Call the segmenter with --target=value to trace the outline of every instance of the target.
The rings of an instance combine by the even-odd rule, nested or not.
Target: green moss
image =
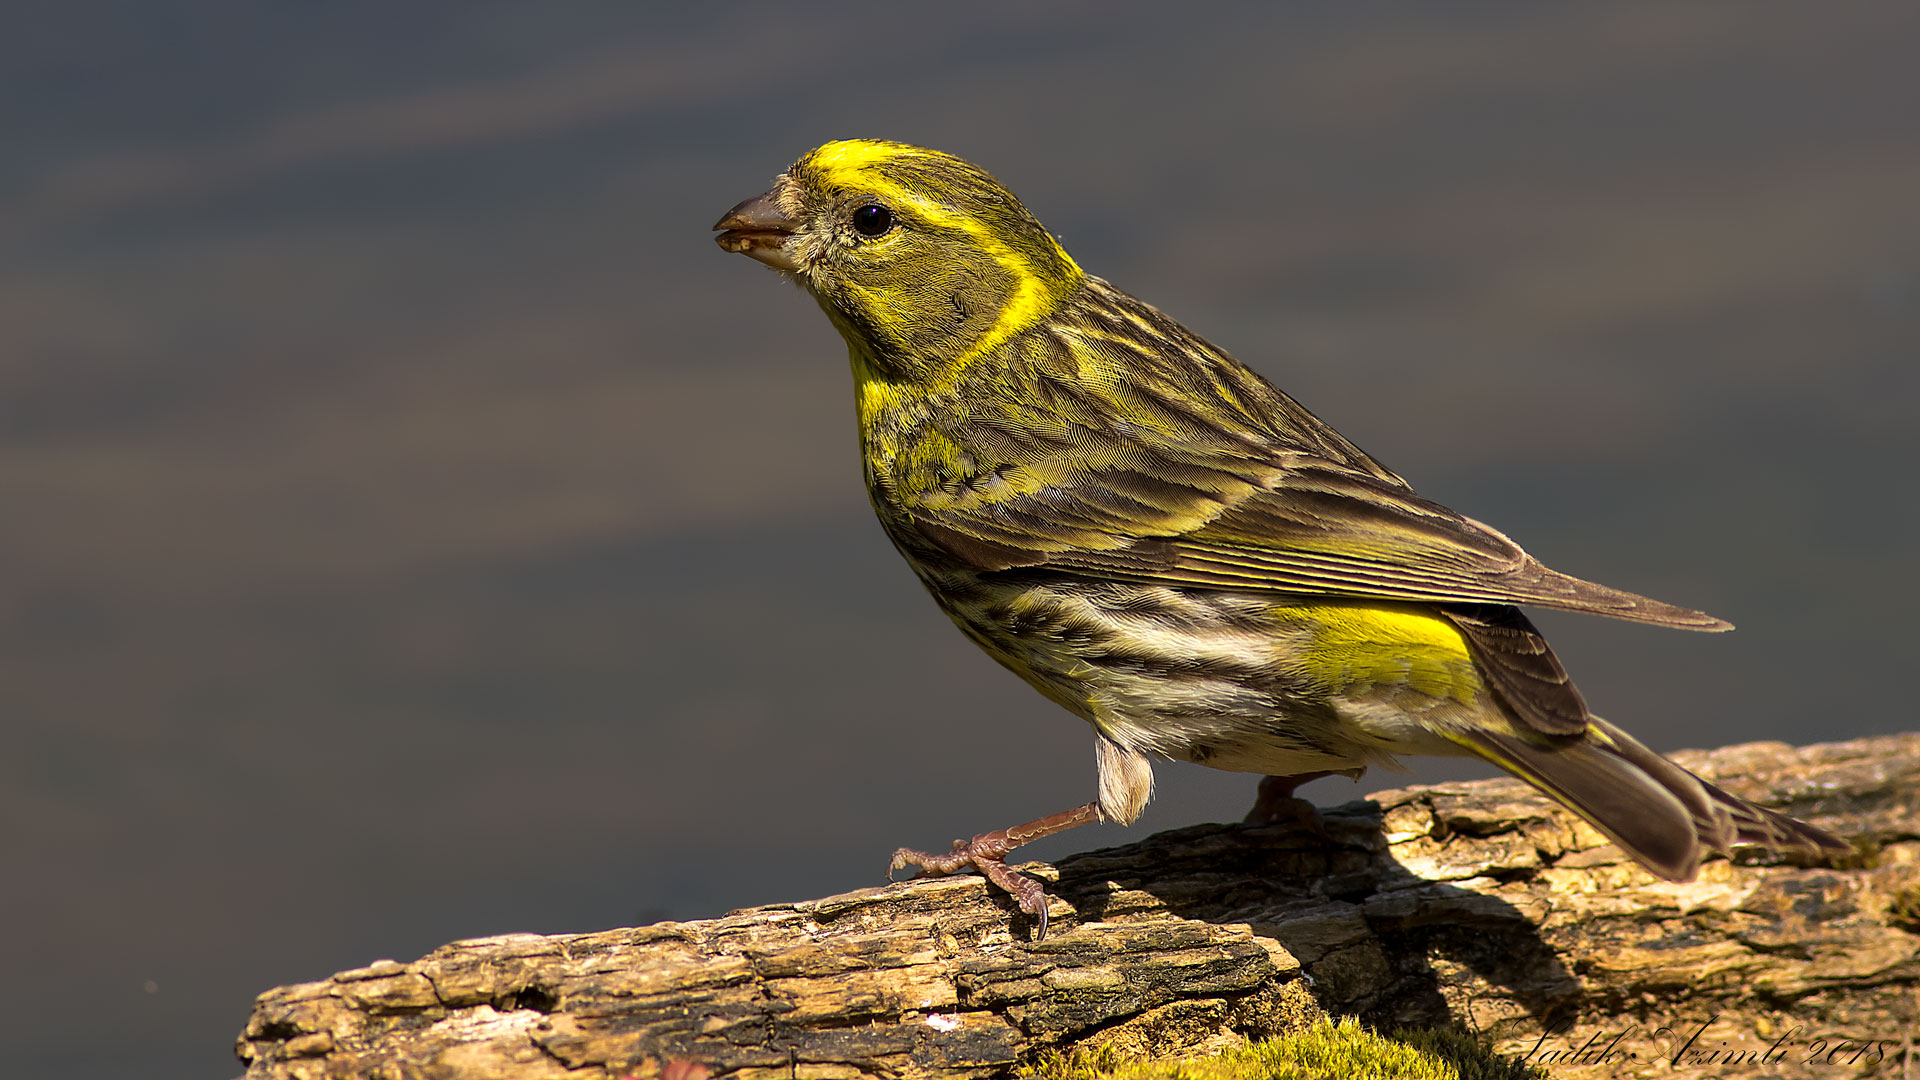
[[[1404,1029],[1393,1034],[1394,1039],[1415,1049],[1448,1062],[1454,1069],[1461,1080],[1543,1080],[1548,1074],[1542,1069],[1495,1053],[1484,1038],[1457,1028],[1438,1028],[1421,1030]]]
[[[1523,1063],[1495,1055],[1481,1039],[1457,1030],[1404,1031],[1389,1037],[1376,1034],[1351,1019],[1323,1021],[1297,1033],[1282,1035],[1209,1057],[1155,1060],[1134,1059],[1109,1048],[1048,1055],[1029,1075],[1042,1080],[1537,1080],[1546,1074]]]

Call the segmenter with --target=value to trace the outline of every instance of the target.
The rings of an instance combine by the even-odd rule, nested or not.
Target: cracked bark
[[[1325,837],[1277,826],[1201,825],[1027,869],[1048,880],[1053,935],[1034,944],[1029,921],[976,876],[923,880],[700,920],[586,934],[512,935],[452,943],[413,963],[386,962],[261,994],[237,1049],[251,1079],[656,1077],[669,1057],[691,1058],[730,1078],[1002,1076],[1047,1049],[1102,1042],[1158,1054],[1189,1051],[1295,1028],[1321,1008],[1387,1026],[1459,1023],[1550,1066],[1555,1077],[1721,1076],[1732,1066],[1781,1077],[1898,1076],[1920,1012],[1920,734],[1805,747],[1755,744],[1675,757],[1726,788],[1861,842],[1861,865],[1838,869],[1713,860],[1687,885],[1653,880],[1586,826],[1518,782],[1500,780],[1388,791],[1324,812]]]

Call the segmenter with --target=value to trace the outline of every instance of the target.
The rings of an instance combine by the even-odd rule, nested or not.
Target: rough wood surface
[[[1583,824],[1515,781],[1490,781],[1388,791],[1324,812],[1325,836],[1277,826],[1202,825],[1028,869],[1050,881],[1052,936],[1034,944],[1027,921],[975,876],[927,880],[732,913],[717,919],[573,935],[515,935],[452,943],[413,963],[386,962],[262,994],[237,1048],[251,1078],[653,1078],[667,1057],[690,1057],[729,1077],[963,1077],[1005,1075],[1044,1049],[1100,1041],[1164,1054],[1289,1029],[1318,1007],[1385,1025],[1463,1024],[1565,1076],[1903,1076],[1903,1048],[1920,1018],[1920,734],[1805,747],[1761,743],[1677,757],[1731,790],[1861,841],[1862,865],[1834,870],[1711,860],[1689,885],[1655,881]]]

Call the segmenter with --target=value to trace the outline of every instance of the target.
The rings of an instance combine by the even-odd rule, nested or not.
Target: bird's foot
[[[1014,870],[1004,861],[1010,846],[1006,841],[1006,829],[978,835],[971,840],[955,840],[949,852],[937,854],[902,848],[894,852],[889,869],[889,880],[897,870],[910,866],[919,867],[918,877],[944,876],[971,869],[980,873],[996,886],[1013,897],[1022,911],[1036,920],[1035,940],[1044,938],[1047,928],[1047,898],[1040,882]]]
[[[919,868],[918,876],[945,876],[972,868],[1014,899],[1022,911],[1036,921],[1034,941],[1044,940],[1048,927],[1047,896],[1040,882],[1014,870],[1006,862],[1006,855],[1015,848],[1054,833],[1100,819],[1097,804],[1092,803],[1008,829],[978,834],[970,840],[955,840],[947,853],[930,853],[901,847],[892,855],[888,875],[890,881],[896,871],[912,865]]]
[[[1292,795],[1298,785],[1333,774],[1323,771],[1289,776],[1266,776],[1261,779],[1255,803],[1242,820],[1246,823],[1284,825],[1309,833],[1323,840],[1330,839],[1316,806],[1309,801]]]

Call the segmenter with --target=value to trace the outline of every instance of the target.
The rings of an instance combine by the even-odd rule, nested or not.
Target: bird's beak
[[[764,194],[744,201],[735,206],[715,224],[714,229],[723,231],[714,239],[723,250],[744,255],[781,270],[796,271],[801,267],[792,248],[797,224],[781,205],[782,185],[777,185]]]

